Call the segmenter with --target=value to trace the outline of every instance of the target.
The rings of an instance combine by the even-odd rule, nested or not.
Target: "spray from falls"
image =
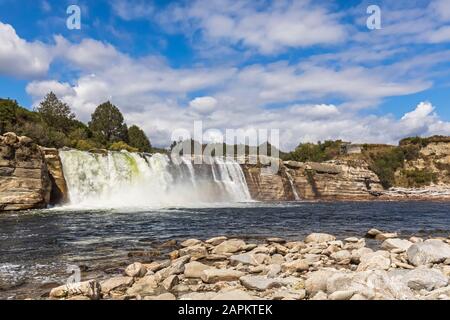
[[[239,164],[231,159],[215,158],[213,164],[193,164],[191,157],[182,157],[182,162],[178,165],[172,162],[167,155],[159,154],[151,154],[132,153],[124,151],[118,152],[93,153],[76,150],[61,150],[60,154],[65,178],[68,186],[71,206],[107,208],[118,207],[155,207],[200,205],[210,203],[239,202],[251,201],[250,195],[243,172]]]

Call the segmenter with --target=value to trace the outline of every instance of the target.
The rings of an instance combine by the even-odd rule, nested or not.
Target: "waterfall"
[[[198,205],[210,203],[239,202],[252,201],[241,166],[232,159],[215,158],[213,164],[193,164],[193,160],[189,157],[182,157],[182,163],[178,165],[172,162],[167,155],[134,153],[124,151],[118,152],[92,153],[76,150],[63,150],[59,152],[69,192],[70,206],[107,208],[120,207],[134,207],[139,206],[146,207],[181,206]]]
[[[292,177],[288,171],[287,169],[285,172],[289,182],[291,186],[291,188],[293,192],[295,200],[300,200],[300,198],[295,187],[295,185]]]

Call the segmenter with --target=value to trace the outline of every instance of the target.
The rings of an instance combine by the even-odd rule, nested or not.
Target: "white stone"
[[[154,275],[149,275],[151,276],[145,276],[137,280],[133,285],[133,286],[128,289],[127,292],[128,295],[140,295],[141,297],[146,296],[154,295],[158,286],[158,284],[156,280]]]
[[[201,241],[197,239],[190,239],[183,241],[180,245],[183,247],[195,246],[196,245],[201,244]]]
[[[214,237],[207,240],[205,242],[214,246],[216,246],[223,242],[223,241],[227,240],[227,237],[223,236],[218,236],[220,237]]]
[[[360,257],[360,263],[356,271],[377,270],[386,270],[390,268],[391,262],[389,253],[386,251],[380,251],[382,250],[366,254]]]
[[[305,243],[311,243],[313,242],[318,243],[322,243],[330,241],[334,241],[336,239],[335,236],[329,234],[321,233],[312,233],[305,238]]]
[[[328,298],[330,300],[347,300],[351,299],[355,291],[349,290],[345,291],[336,291],[329,295]]]
[[[213,249],[213,253],[218,254],[234,253],[239,251],[243,249],[246,245],[244,241],[237,239],[231,239],[222,242]]]
[[[186,264],[185,263],[184,270],[184,274],[186,278],[199,278],[203,275],[203,271],[211,268],[211,267],[196,261],[194,261]]]
[[[387,239],[382,243],[381,247],[386,250],[401,249],[399,250],[404,251],[408,250],[411,245],[413,245],[413,243],[407,240],[395,238],[391,238],[393,239]]]
[[[417,268],[408,272],[403,279],[410,288],[416,290],[420,290],[424,289],[430,291],[443,287],[447,286],[448,282],[448,277],[442,274],[442,272],[436,269],[421,268]]]
[[[220,281],[233,281],[237,280],[244,275],[244,273],[240,271],[229,269],[208,269],[203,271],[203,274],[201,278],[204,282],[209,283],[214,283]]]
[[[130,286],[133,284],[133,277],[117,276],[119,277],[114,277],[101,282],[100,283],[102,293],[108,293],[111,291],[124,291]]]
[[[125,274],[130,277],[142,277],[147,273],[147,269],[146,268],[142,263],[136,262],[126,267],[128,268],[125,269]]]
[[[80,295],[81,296],[85,296],[89,298],[94,300],[99,299],[100,295],[101,287],[97,281],[93,280],[88,280],[88,281],[73,283],[64,285],[54,288],[50,292],[50,297],[55,298],[62,298]]]
[[[413,244],[407,251],[407,255],[408,261],[412,264],[416,266],[423,265],[430,263],[439,263],[444,261],[450,257],[450,246],[442,241],[438,240],[426,240],[426,241]]]
[[[282,286],[282,282],[274,278],[269,278],[262,276],[254,276],[248,275],[250,276],[244,276],[240,277],[240,281],[243,286],[250,290],[254,290],[263,291],[274,288],[280,287]]]
[[[234,265],[241,263],[245,265],[253,265],[255,266],[259,264],[259,263],[257,260],[255,255],[251,253],[242,253],[244,254],[234,255],[229,258],[231,264]]]
[[[284,272],[288,272],[292,273],[294,272],[305,271],[309,269],[309,264],[306,260],[302,259],[298,259],[290,262],[287,262],[281,265],[282,271]]]
[[[336,270],[319,270],[308,274],[308,277],[305,282],[305,288],[309,295],[311,296],[315,294],[320,291],[326,291],[327,289],[327,281],[333,274],[337,272]]]

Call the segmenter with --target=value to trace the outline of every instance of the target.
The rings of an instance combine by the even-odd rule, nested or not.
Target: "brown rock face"
[[[51,184],[43,154],[39,147],[26,137],[18,137],[13,133],[5,133],[0,139],[0,211],[7,210],[21,210],[46,207],[50,200]]]
[[[367,164],[363,161],[331,161],[324,163],[312,163],[314,162],[303,163],[292,161],[281,163],[277,173],[272,173],[267,169],[263,167],[248,165],[244,165],[243,168],[249,190],[253,199],[262,201],[267,200],[295,200],[294,191],[296,192],[300,199],[307,200],[319,199],[328,200],[367,200],[374,199],[383,189],[377,176],[369,169]]]
[[[288,180],[283,173],[283,169],[278,170],[278,172],[272,172],[269,167],[247,165],[247,164],[242,167],[250,194],[252,199],[261,201],[294,200],[295,198]]]
[[[59,156],[58,150],[54,148],[48,148],[40,147],[45,157],[45,162],[46,162],[50,178],[52,185],[51,191],[50,204],[61,204],[69,202],[68,189],[64,175],[61,160]]]

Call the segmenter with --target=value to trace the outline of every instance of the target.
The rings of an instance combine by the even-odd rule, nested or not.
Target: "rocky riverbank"
[[[384,233],[372,228],[364,238],[352,237],[337,239],[331,234],[316,233],[310,234],[302,241],[289,242],[279,238],[269,238],[259,243],[252,243],[239,239],[220,236],[206,240],[189,239],[179,243],[173,239],[163,245],[174,249],[165,256],[145,263],[135,262],[115,274],[52,288],[47,298],[75,300],[85,299],[190,300],[256,300],[260,299],[291,300],[378,300],[390,299],[413,300],[450,300],[450,237],[427,239],[415,237],[400,239],[396,233]],[[375,242],[373,249],[366,246],[367,241]]]

